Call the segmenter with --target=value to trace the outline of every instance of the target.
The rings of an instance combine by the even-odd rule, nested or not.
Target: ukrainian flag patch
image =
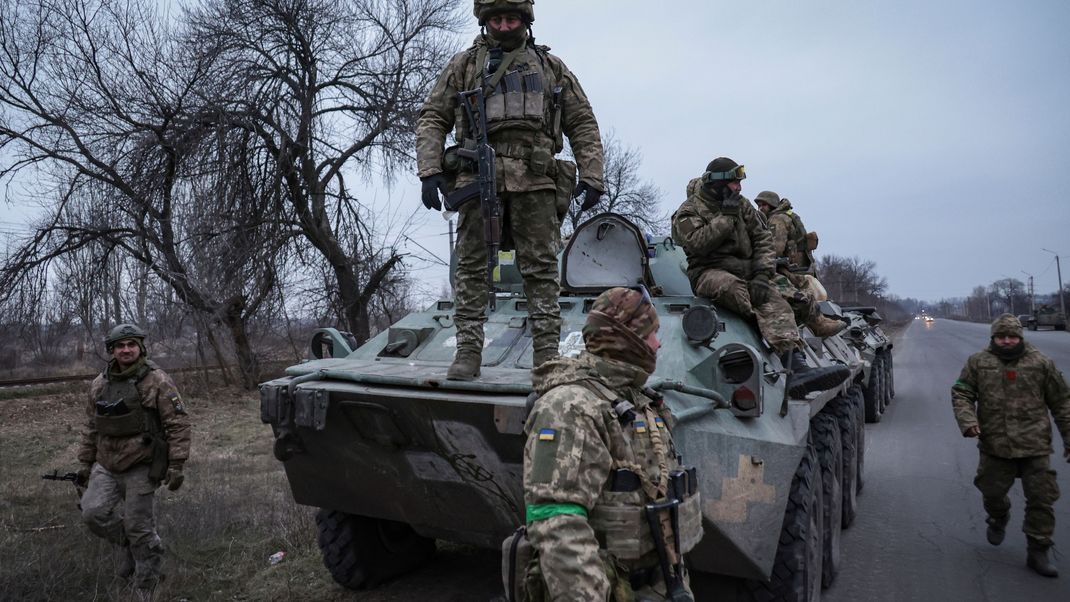
[[[664,428],[664,420],[660,417],[655,417],[655,426],[660,429]]]
[[[556,429],[544,428],[539,431],[538,436],[538,441],[554,441],[556,436]]]
[[[647,426],[645,421],[640,421],[638,420],[634,422],[634,429],[636,433],[647,433]]]

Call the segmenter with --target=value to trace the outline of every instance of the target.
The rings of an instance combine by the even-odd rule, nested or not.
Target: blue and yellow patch
[[[539,431],[538,436],[538,441],[554,441],[556,436],[556,429],[544,428]]]
[[[645,421],[636,420],[634,423],[634,429],[636,433],[646,433],[648,429],[647,430],[647,425]]]
[[[655,417],[655,426],[660,429],[662,429],[665,427],[664,420],[660,417]]]

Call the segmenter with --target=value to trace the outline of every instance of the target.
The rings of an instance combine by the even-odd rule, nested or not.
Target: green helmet
[[[755,203],[764,203],[774,208],[778,207],[781,202],[780,196],[776,193],[772,191],[761,191],[755,198]]]
[[[115,326],[108,334],[104,341],[107,351],[111,352],[115,343],[121,340],[128,339],[136,339],[140,347],[144,350],[144,341],[146,334],[141,328],[134,324],[127,323]]]
[[[534,0],[474,0],[473,14],[478,20],[479,25],[483,26],[488,18],[496,14],[511,12],[516,12],[520,14],[522,19],[529,25],[533,23],[534,19],[534,15],[533,8]]]

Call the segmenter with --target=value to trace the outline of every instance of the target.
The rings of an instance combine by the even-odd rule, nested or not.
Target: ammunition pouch
[[[571,161],[560,159],[555,159],[556,168],[555,181],[555,196],[556,210],[559,223],[562,222],[568,211],[572,200],[572,194],[576,187],[577,167],[575,163]]]
[[[123,415],[113,416],[97,415],[95,418],[96,429],[99,434],[112,437],[123,437],[138,434],[144,432],[144,421],[140,411],[129,411]]]
[[[655,536],[651,533],[644,506],[622,503],[603,504],[599,503],[590,511],[589,522],[600,540],[604,542],[604,549],[614,556],[624,560],[638,560],[657,550]],[[700,496],[697,491],[679,502],[678,513],[679,519],[680,555],[688,552],[702,539],[701,508]]]
[[[162,434],[155,433],[146,436],[152,448],[152,454],[150,468],[148,475],[151,480],[155,482],[161,481],[166,474],[168,468],[169,458],[169,446]]]
[[[533,560],[533,549],[527,537],[526,527],[522,526],[502,542],[502,580],[507,602],[529,602],[528,593],[528,588],[526,584],[529,566]]]

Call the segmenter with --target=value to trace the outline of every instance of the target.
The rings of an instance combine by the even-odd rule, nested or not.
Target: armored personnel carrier
[[[1040,328],[1046,327],[1050,327],[1054,330],[1066,330],[1066,316],[1054,306],[1042,304],[1035,309],[1032,315],[1028,317],[1024,324],[1030,331],[1036,331]]]
[[[893,358],[892,354],[893,344],[890,338],[878,326],[883,320],[874,307],[845,307],[841,310],[843,316],[849,320],[847,328],[843,334],[843,338],[858,351],[864,363],[862,381],[866,422],[872,423],[880,422],[887,407],[894,397]]]
[[[505,257],[498,276],[497,309],[488,316],[481,378],[472,382],[448,381],[445,376],[456,345],[451,300],[439,300],[424,312],[410,314],[357,349],[346,334],[324,328],[313,335],[311,360],[288,368],[285,377],[261,384],[261,418],[273,427],[275,456],[283,463],[296,502],[320,508],[317,521],[324,562],[337,582],[349,588],[367,588],[411,570],[431,556],[436,538],[495,549],[524,519],[521,477],[525,419],[530,409],[532,344],[520,279]],[[662,393],[678,421],[673,434],[688,463],[698,466],[705,537],[688,556],[694,579],[710,574],[743,596],[763,600],[816,600],[835,577],[840,563],[839,534],[855,517],[863,460],[864,383],[891,367],[859,352],[873,335],[872,312],[843,310],[830,303],[824,309],[862,330],[861,344],[852,337],[807,338],[806,360],[810,366],[846,365],[852,376],[839,387],[796,400],[787,395],[788,370],[759,334],[755,325],[694,295],[686,277],[684,252],[669,239],[649,242],[631,222],[615,214],[601,214],[580,226],[561,253],[561,354],[577,354],[583,346],[581,330],[593,299],[607,287],[643,283],[650,291],[661,319],[659,365],[649,384]]]

